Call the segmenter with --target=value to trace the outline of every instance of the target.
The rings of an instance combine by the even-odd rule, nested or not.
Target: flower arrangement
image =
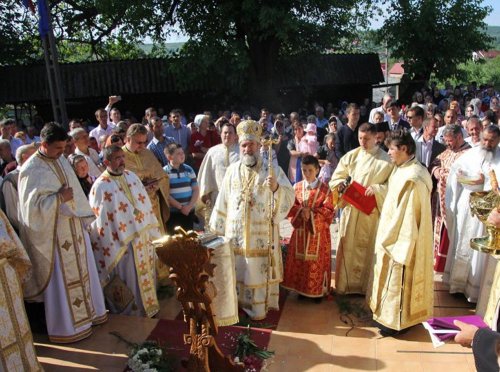
[[[167,354],[166,350],[159,345],[156,341],[146,341],[141,344],[134,346],[129,354],[128,365],[129,369],[134,372],[173,372],[174,369],[171,357]]]
[[[247,327],[245,331],[242,332],[238,335],[237,340],[235,355],[235,362],[240,362],[244,363],[246,372],[253,372],[260,371],[263,365],[264,360],[274,356],[274,351],[265,350],[258,347],[255,343],[251,337],[250,331],[250,327]]]

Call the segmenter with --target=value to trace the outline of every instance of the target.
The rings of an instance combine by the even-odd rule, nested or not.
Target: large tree
[[[386,21],[380,31],[380,43],[387,43],[393,57],[404,59],[405,71],[415,80],[428,80],[432,73],[439,79],[444,79],[459,74],[459,64],[472,58],[472,52],[483,49],[487,49],[491,40],[486,31],[485,17],[491,12],[491,7],[483,6],[481,0],[391,0],[388,5]]]
[[[275,96],[275,75],[281,65],[288,62],[286,57],[297,55],[304,55],[304,63],[313,65],[314,56],[333,49],[344,49],[354,37],[358,29],[366,26],[367,17],[375,8],[372,0],[277,0],[273,1],[257,0],[206,0],[188,1],[178,0],[173,6],[173,20],[183,32],[191,37],[181,55],[189,58],[198,68],[193,71],[205,76],[211,74],[219,80],[225,76],[233,76],[231,82],[238,84],[242,82],[241,75],[247,76],[250,95],[261,97],[263,101]],[[232,74],[217,67],[226,66]],[[191,64],[183,64],[181,68],[188,69]],[[197,73],[192,73],[188,76],[197,79]]]
[[[244,97],[249,91],[253,97],[275,97],[275,75],[282,65],[287,63],[286,57],[297,55],[309,56],[311,64],[315,56],[328,50],[347,50],[358,29],[366,27],[368,16],[377,8],[373,5],[377,0],[169,0],[101,0],[97,1],[81,0],[48,0],[62,61],[90,60],[140,55],[134,45],[148,37],[156,44],[154,55],[168,55],[162,47],[167,35],[176,32],[183,32],[189,39],[184,48],[173,59],[171,70],[177,77],[181,87],[190,88],[195,83],[202,80],[210,86],[241,91]],[[23,13],[19,0],[5,0],[10,12]],[[36,30],[35,17],[24,11],[23,17],[32,23],[31,28]],[[33,48],[32,55],[40,57],[39,49]]]

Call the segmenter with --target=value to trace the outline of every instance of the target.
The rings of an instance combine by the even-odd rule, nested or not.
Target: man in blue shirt
[[[189,165],[185,164],[185,154],[181,145],[176,143],[172,143],[166,147],[165,153],[169,162],[163,169],[169,175],[170,189],[169,201],[170,209],[170,218],[167,222],[167,232],[173,235],[175,226],[180,226],[187,231],[193,229],[193,224],[195,220],[194,207],[199,197],[199,188],[195,172]]]
[[[167,126],[165,129],[165,135],[168,137],[173,137],[176,143],[180,144],[185,153],[187,153],[189,146],[190,137],[191,135],[189,129],[185,126],[181,124],[181,113],[177,110],[172,110],[170,113],[170,119],[172,124]]]
[[[164,133],[164,126],[162,120],[157,116],[150,118],[149,122],[150,130],[153,134],[153,139],[149,143],[147,147],[156,157],[163,167],[167,165],[168,161],[164,152],[168,145],[175,142],[175,139],[172,137],[167,137]]]

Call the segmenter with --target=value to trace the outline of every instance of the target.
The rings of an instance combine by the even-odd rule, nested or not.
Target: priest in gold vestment
[[[270,177],[262,165],[259,150],[260,137],[262,128],[256,121],[248,120],[240,123],[237,129],[240,147],[240,160],[228,167],[211,216],[210,226],[213,232],[226,237],[235,256],[238,302],[245,312],[254,320],[260,320],[266,317],[268,309],[278,309],[279,285],[283,277],[282,257],[279,241],[279,223],[286,217],[294,202],[295,193],[284,172],[279,167],[274,169],[275,175]],[[270,236],[270,217],[271,197],[273,206],[272,214],[274,223],[272,249],[268,244]]]
[[[129,127],[127,131],[125,144],[122,148],[125,153],[125,169],[129,170],[137,175],[144,185],[150,199],[153,210],[158,221],[158,226],[161,234],[165,234],[166,230],[166,224],[170,215],[170,209],[168,201],[170,188],[169,179],[167,173],[163,171],[160,163],[151,151],[146,148],[148,141],[148,130],[143,124],[134,124]],[[169,275],[169,268],[159,260],[156,261],[157,271],[157,276],[161,284],[167,280]]]
[[[89,237],[86,229],[95,217],[73,169],[63,154],[68,138],[65,130],[56,123],[47,123],[41,131],[41,147],[21,167],[19,178],[20,237],[33,265],[33,275],[23,288],[26,300],[40,301],[44,302],[48,335],[52,342],[68,343],[78,341],[90,335],[92,331],[91,326],[105,321],[107,317],[102,290],[100,286]]]
[[[23,294],[21,285],[28,280],[31,274],[31,264],[24,248],[5,214],[0,209],[0,312],[2,319],[0,329],[0,371],[39,371],[43,370],[38,361],[36,355],[29,323],[26,314],[23,301]]]
[[[368,289],[369,276],[371,271],[376,232],[383,200],[377,197],[377,206],[369,216],[347,203],[343,209],[340,221],[335,276],[336,294],[365,294]],[[329,185],[332,190],[342,188],[347,177],[366,187],[373,185],[385,183],[389,177],[393,168],[388,154],[376,145],[376,127],[369,124],[362,124],[359,129],[358,138],[361,146],[344,155],[341,159],[331,178]]]
[[[159,162],[151,151],[146,148],[148,131],[144,125],[140,124],[133,124],[127,129],[126,142],[122,148],[125,153],[125,168],[138,176],[145,186],[151,201],[155,215],[159,223],[159,227],[162,234],[165,234],[165,224],[169,218],[170,212],[168,201],[169,193],[169,183],[168,176],[163,170]]]
[[[374,320],[378,323],[382,336],[389,336],[426,320],[433,315],[433,270],[432,229],[430,196],[432,181],[428,172],[415,158],[415,143],[409,132],[392,132],[390,139],[389,155],[396,166],[386,186],[369,188],[368,192],[385,197],[380,219],[384,223],[379,225],[375,246],[375,260],[373,284],[369,301]]]

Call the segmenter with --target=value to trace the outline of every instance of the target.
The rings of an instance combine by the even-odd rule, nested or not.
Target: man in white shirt
[[[0,138],[3,139],[8,140],[10,143],[12,155],[13,157],[16,152],[17,148],[24,144],[21,140],[16,138],[12,136],[12,128],[16,126],[15,120],[11,119],[5,119],[1,121],[0,122]]]
[[[370,123],[375,123],[374,118],[375,112],[382,112],[384,115],[384,121],[388,121],[390,120],[390,116],[387,112],[387,110],[393,99],[391,95],[387,93],[388,94],[385,94],[383,98],[382,105],[373,109],[370,111],[369,120]]]
[[[445,113],[445,114],[443,118],[445,125],[439,128],[438,132],[436,136],[436,140],[443,144],[445,144],[444,137],[444,131],[446,127],[453,124],[457,124],[457,113],[455,110],[448,109]],[[458,125],[460,126],[462,133],[462,135],[464,139],[468,137],[468,134],[466,130],[459,124]]]
[[[416,141],[416,154],[417,160],[421,163],[428,169],[430,165],[437,156],[445,150],[446,150],[446,146],[434,140],[436,134],[438,129],[437,121],[433,118],[427,118],[422,124],[422,135]]]
[[[91,131],[90,130],[89,136],[95,138],[99,144],[100,139],[103,135],[107,136],[111,135],[113,127],[115,127],[110,124],[108,126],[108,113],[103,108],[99,109],[94,113],[98,122],[98,126]]]
[[[425,113],[423,109],[418,106],[414,106],[408,110],[407,117],[410,125],[410,129],[409,131],[413,139],[416,141],[423,135],[423,126],[422,128]]]
[[[121,115],[120,111],[116,108],[111,107],[113,106],[113,105],[121,100],[121,96],[110,96],[109,99],[108,104],[105,108],[105,110],[108,114],[108,125],[117,125],[118,123],[121,119]]]

